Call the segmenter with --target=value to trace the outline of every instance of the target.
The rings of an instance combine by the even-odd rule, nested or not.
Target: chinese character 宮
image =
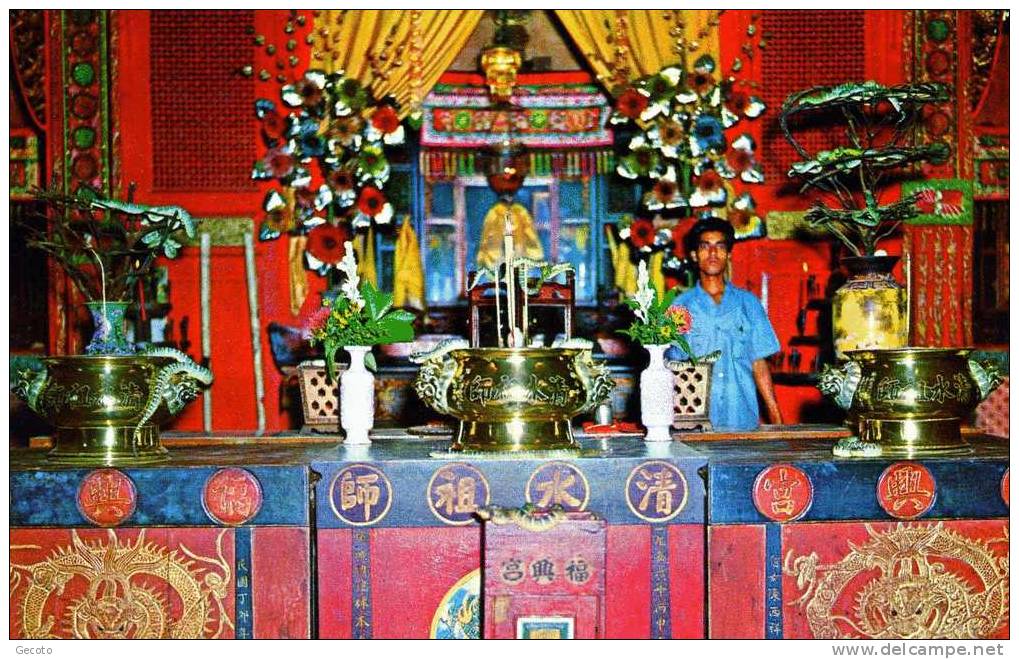
[[[524,576],[523,568],[523,564],[521,560],[512,557],[503,563],[501,569],[501,576],[502,580],[508,583],[516,583],[522,580]]]

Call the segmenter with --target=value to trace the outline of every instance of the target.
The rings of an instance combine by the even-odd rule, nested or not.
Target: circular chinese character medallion
[[[137,493],[134,483],[127,475],[116,469],[98,469],[86,475],[79,486],[77,494],[77,506],[82,515],[95,525],[106,527],[118,526],[134,513],[137,502]]]
[[[936,499],[936,483],[930,471],[921,464],[913,462],[901,462],[890,465],[880,476],[877,486],[877,498],[880,505],[889,515],[897,519],[908,520],[920,517],[931,509]]]
[[[255,517],[261,508],[263,501],[262,489],[256,477],[246,469],[232,467],[220,469],[210,476],[203,488],[202,502],[207,515],[214,521],[220,524],[232,526],[242,525]]]
[[[805,515],[812,505],[814,492],[812,482],[806,473],[793,465],[784,463],[769,466],[762,470],[756,478],[753,487],[752,496],[755,507],[767,519],[781,523],[795,521]]]
[[[1002,478],[1001,487],[1001,495],[1004,502],[1007,507],[1010,507],[1010,494],[1009,490],[1010,484],[1009,485],[1010,477],[1010,469],[1007,468]]]
[[[429,510],[444,523],[452,525],[466,525],[474,521],[473,514],[480,508],[488,505],[490,497],[489,485],[481,471],[470,465],[463,463],[451,463],[436,469],[429,482],[427,492]]]
[[[330,487],[330,503],[336,516],[346,523],[355,526],[366,526],[375,524],[382,520],[388,512],[392,502],[392,485],[383,472],[370,464],[354,463],[345,467],[335,476]]]
[[[672,519],[682,511],[688,500],[688,486],[685,477],[680,469],[671,463],[660,460],[650,460],[642,463],[631,471],[625,485],[625,493],[627,504],[634,515],[643,520],[653,522],[664,522]]]
[[[586,476],[575,466],[566,462],[554,461],[539,466],[531,475],[525,488],[525,501],[539,508],[547,508],[558,505],[568,512],[584,511],[588,503],[590,492]]]

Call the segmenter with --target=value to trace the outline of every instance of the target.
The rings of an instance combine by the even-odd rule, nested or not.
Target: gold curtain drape
[[[464,46],[483,15],[483,10],[322,10],[315,19],[315,40],[312,46],[312,64],[328,72],[340,70],[369,87],[377,99],[392,94],[400,105],[401,118],[416,111],[424,97],[448,68]]]
[[[610,92],[615,93],[630,81],[655,73],[667,65],[681,63],[681,55],[676,52],[677,41],[682,38],[686,58],[690,68],[701,54],[710,54],[719,63],[719,42],[717,26],[719,12],[710,10],[556,10],[556,14],[598,78]]]

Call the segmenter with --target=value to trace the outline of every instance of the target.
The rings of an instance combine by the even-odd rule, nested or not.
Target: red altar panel
[[[710,638],[742,639],[764,639],[765,608],[761,596],[765,591],[765,535],[763,526],[735,525],[731,526],[716,526],[708,528],[709,558],[709,588],[708,592],[709,606],[708,625]]]
[[[254,637],[266,639],[305,639],[311,637],[310,622],[310,573],[309,532],[307,528],[284,527],[253,528],[251,541],[253,582],[252,586]]]

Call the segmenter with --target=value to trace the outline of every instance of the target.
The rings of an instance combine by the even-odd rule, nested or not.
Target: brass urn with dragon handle
[[[843,457],[870,456],[912,457],[929,454],[961,453],[970,450],[960,431],[960,422],[969,418],[977,404],[988,396],[1003,380],[994,362],[970,359],[971,348],[909,348],[847,351],[848,361],[839,368],[827,367],[821,376],[818,388],[841,407],[857,416],[857,435],[835,446],[835,454]]]
[[[153,348],[133,355],[71,356],[20,359],[12,368],[12,391],[26,402],[30,408],[55,427],[54,446],[46,457],[51,462],[76,466],[145,464],[165,460],[169,456],[159,440],[159,426],[181,411],[185,405],[197,397],[201,388],[211,385],[214,376],[210,370],[194,362],[182,352],[168,348]]]
[[[606,366],[592,359],[592,343],[582,339],[571,339],[546,348],[469,348],[465,340],[446,341],[431,352],[413,356],[412,360],[421,365],[414,387],[418,396],[436,411],[453,416],[461,421],[450,450],[454,452],[478,452],[483,453],[574,450],[580,448],[571,431],[570,418],[591,411],[609,396],[615,385]]]

